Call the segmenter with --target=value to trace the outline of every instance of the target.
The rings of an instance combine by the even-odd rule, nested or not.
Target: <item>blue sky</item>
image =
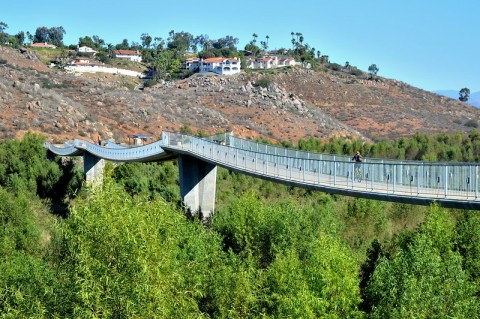
[[[12,34],[22,31],[34,33],[37,27],[63,26],[66,31],[64,44],[76,44],[79,37],[97,35],[108,43],[117,44],[124,39],[139,42],[141,33],[167,38],[170,30],[190,32],[194,35],[207,34],[213,39],[231,35],[239,38],[239,48],[243,48],[252,38],[252,33],[258,33],[258,42],[269,35],[270,48],[290,47],[291,32],[301,32],[308,44],[330,57],[330,61],[343,64],[347,61],[365,71],[373,63],[377,64],[381,76],[396,79],[426,90],[436,90],[469,88],[472,93],[480,90],[480,73],[478,23],[480,12],[480,0],[346,0],[326,1],[322,0],[272,1],[201,1],[185,0],[181,1],[145,0],[130,1],[118,0],[87,0],[75,1],[53,0],[0,0],[6,3],[1,6],[0,20],[8,24],[7,32]]]

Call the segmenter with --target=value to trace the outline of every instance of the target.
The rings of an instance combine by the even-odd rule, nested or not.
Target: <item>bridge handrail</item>
[[[392,161],[374,162],[365,162],[361,164],[361,182],[356,181],[354,175],[355,163],[344,157],[329,159],[292,157],[287,155],[264,153],[254,150],[250,150],[229,145],[224,145],[206,139],[180,133],[164,132],[162,139],[165,146],[173,146],[203,156],[215,163],[231,165],[260,174],[278,175],[280,170],[288,177],[296,174],[296,179],[309,183],[318,182],[325,176],[331,176],[331,185],[335,186],[340,183],[345,183],[352,187],[361,186],[372,191],[377,188],[386,188],[387,191],[400,192],[400,188],[406,188],[414,196],[440,196],[445,197],[462,195],[477,199],[479,188],[479,165],[467,163],[428,163],[415,161],[401,162]],[[312,175],[316,177],[317,181],[312,180]],[[272,169],[278,171],[272,173]]]
[[[278,149],[288,150],[287,154],[282,154],[268,151],[268,153],[258,150],[252,150],[248,148],[240,146],[236,146],[231,144],[224,144],[222,139],[216,140],[217,136],[222,136],[229,133],[222,133],[215,135],[205,137],[201,137],[184,133],[165,131],[161,134],[165,134],[173,136],[177,136],[174,141],[182,143],[182,136],[185,142],[189,142],[189,139],[198,139],[203,140],[213,145],[219,145],[217,144],[225,145],[231,148],[255,153],[291,158],[326,161],[329,162],[343,162],[352,163],[352,157],[343,155],[331,154],[327,154],[315,152],[299,150],[291,148],[286,148],[278,146],[274,146],[269,144],[259,143],[258,144],[275,147]],[[445,165],[450,166],[479,166],[480,163],[460,162],[430,162],[411,160],[399,160],[375,158],[366,158],[361,164],[383,164],[406,165],[411,165],[413,164],[425,166],[439,166],[444,167]],[[313,156],[307,157],[296,156],[296,152],[299,154],[309,154]],[[171,143],[166,143],[163,141],[164,145],[176,146]],[[239,138],[230,136],[228,139],[240,139]],[[245,139],[241,139],[250,143],[251,141]],[[314,155],[320,156],[317,159]]]
[[[115,148],[103,147],[97,144],[92,143],[81,140],[74,140],[74,145],[79,148],[82,148],[86,150],[90,153],[108,160],[117,161],[129,161],[140,160],[151,157],[157,157],[163,153],[164,151],[161,146],[162,146],[162,140],[157,141],[146,145],[133,147],[121,148],[113,147]]]
[[[225,134],[229,134],[228,140],[230,145],[239,148],[252,151],[255,150],[264,153],[269,153],[275,155],[279,155],[283,152],[285,156],[313,159],[327,160],[329,159],[339,161],[350,161],[353,155],[352,156],[332,154],[301,150],[293,148],[289,148],[250,140],[234,136],[228,133]],[[432,162],[419,161],[417,160],[399,160],[369,157],[364,157],[364,162],[377,163],[393,163],[397,164],[406,163],[424,163],[427,165]],[[478,165],[475,163],[453,162],[435,162],[450,165],[454,164],[463,165]]]

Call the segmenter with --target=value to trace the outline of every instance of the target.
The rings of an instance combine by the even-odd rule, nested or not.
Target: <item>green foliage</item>
[[[351,74],[355,76],[363,76],[363,71],[360,70],[360,69],[353,67],[352,67],[350,71]]]
[[[36,193],[42,197],[46,197],[53,189],[61,174],[59,166],[54,162],[47,160],[47,151],[43,146],[44,138],[38,135],[28,133],[21,141],[17,140],[5,141],[0,142],[0,185],[14,190],[18,192],[27,192]]]
[[[2,228],[0,228],[0,241],[1,239],[0,254],[0,259],[13,254],[17,251],[22,251],[28,253],[35,253],[38,249],[39,234],[34,224],[33,214],[29,206],[29,203],[25,195],[21,194],[16,196],[9,193],[4,189],[0,187],[0,220],[2,223]]]
[[[47,310],[51,313],[55,313],[57,308],[54,291],[55,281],[54,272],[42,258],[44,248],[50,235],[49,223],[52,224],[51,218],[43,212],[41,207],[29,195],[23,194],[13,195],[0,186],[0,220],[3,224],[0,228],[0,311],[2,318],[21,318],[25,317],[44,318]]]
[[[81,317],[90,317],[100,314],[107,317],[116,316],[125,318],[130,317],[150,318],[155,317],[183,317],[188,310],[195,306],[193,302],[195,290],[182,296],[175,296],[172,288],[185,279],[181,274],[175,256],[178,252],[177,246],[184,233],[186,225],[177,228],[182,222],[182,216],[174,213],[165,203],[158,201],[149,203],[140,197],[133,199],[125,194],[117,187],[107,181],[102,191],[93,195],[88,202],[79,202],[73,208],[70,217],[64,230],[62,258],[58,260],[71,276],[71,306],[76,314]],[[178,311],[174,316],[172,304]]]
[[[458,249],[464,258],[464,268],[471,278],[477,285],[477,289],[480,290],[480,216],[477,211],[469,211],[461,215],[459,222],[457,225],[457,236]]]
[[[91,194],[88,201],[78,201],[73,207],[70,217],[66,222],[59,244],[58,255],[55,259],[59,268],[64,269],[70,278],[64,287],[66,310],[74,313],[79,317],[91,317],[100,314],[105,317],[140,318],[187,318],[208,316],[217,317],[257,317],[258,301],[255,278],[250,269],[234,256],[222,252],[220,239],[216,234],[204,229],[200,223],[187,221],[182,214],[177,212],[162,200],[147,201],[143,196],[130,197],[120,188],[107,178],[101,191]]]
[[[101,62],[106,64],[110,64],[112,60],[108,53],[101,51],[96,54],[96,58]]]
[[[424,224],[413,234],[399,238],[397,249],[390,257],[384,256],[379,260],[367,289],[369,301],[373,304],[371,318],[404,318],[414,316],[418,318],[447,317],[476,318],[480,312],[479,301],[475,293],[475,289],[462,267],[462,258],[460,254],[452,250],[454,240],[453,231],[453,222],[446,211],[437,207],[432,207]]]
[[[324,234],[319,234],[318,238],[312,241],[306,255],[301,259],[294,250],[289,249],[284,253],[279,253],[276,259],[266,273],[266,283],[269,294],[267,303],[273,317],[301,317],[318,318],[322,317],[337,318],[362,318],[361,314],[358,310],[358,303],[360,302],[356,262],[350,255],[348,250],[335,239]]]
[[[314,151],[324,153],[350,155],[359,150],[364,157],[388,158],[399,159],[429,161],[443,161],[466,162],[478,161],[480,158],[480,136],[477,130],[473,129],[469,134],[459,132],[454,134],[441,133],[434,135],[429,135],[420,133],[416,133],[410,138],[403,138],[391,141],[383,140],[377,142],[373,144],[366,143],[359,139],[344,138],[332,137],[326,143],[312,137],[306,139],[300,139],[298,142],[298,148],[302,150]]]
[[[372,77],[378,73],[379,69],[376,64],[373,64],[368,67],[368,72],[370,73],[371,77]]]
[[[158,82],[156,80],[152,79],[149,79],[144,82],[144,87],[146,88],[155,86]]]
[[[114,168],[113,176],[116,180],[124,185],[126,191],[132,195],[140,195],[147,196],[152,199],[160,196],[173,203],[180,203],[178,180],[178,169],[174,162],[168,161],[170,162],[138,163],[136,162],[119,165]]]
[[[271,83],[271,81],[270,79],[266,77],[263,77],[255,81],[255,86],[266,88],[268,88]]]
[[[332,70],[336,71],[340,71],[342,70],[342,66],[336,63],[330,63],[326,66]]]
[[[291,203],[286,202],[273,205],[267,205],[255,197],[254,193],[250,193],[238,200],[227,210],[218,213],[214,220],[213,227],[223,237],[224,251],[232,251],[244,260],[249,260],[267,272],[264,289],[267,293],[263,296],[268,315],[275,317],[284,317],[304,315],[308,317],[320,317],[330,313],[331,318],[355,317],[359,315],[356,305],[360,302],[356,261],[351,256],[349,249],[341,244],[334,236],[328,235],[320,229],[329,228],[325,222],[326,211],[302,210]]]
[[[34,37],[34,42],[44,42],[53,44],[57,46],[62,46],[63,44],[63,37],[66,32],[64,28],[62,26],[58,27],[53,27],[49,28],[45,27],[38,27],[36,30]]]
[[[471,119],[466,122],[465,123],[464,125],[468,127],[477,128],[478,128],[478,121],[474,119]]]
[[[469,98],[470,93],[470,89],[466,88],[462,88],[459,92],[459,100],[463,102],[467,102]]]

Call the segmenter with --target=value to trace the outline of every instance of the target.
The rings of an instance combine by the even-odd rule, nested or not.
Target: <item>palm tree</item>
[[[253,44],[257,43],[256,42],[256,40],[258,36],[256,33],[252,33],[254,34],[252,35],[254,39],[252,41]]]
[[[299,38],[302,34],[300,32],[296,32],[295,34],[297,38],[297,43],[299,40]]]

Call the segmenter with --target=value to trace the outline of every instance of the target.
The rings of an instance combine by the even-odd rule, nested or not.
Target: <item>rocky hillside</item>
[[[429,133],[463,131],[468,131],[476,125],[480,110],[461,102],[417,89],[401,82],[381,78],[377,81],[370,81],[338,72],[312,71],[298,68],[277,70],[269,72],[250,72],[231,77],[222,77],[210,75],[196,75],[186,80],[160,83],[155,87],[138,90],[142,84],[140,80],[116,75],[97,74],[80,76],[52,70],[43,65],[32,52],[21,52],[0,46],[0,138],[19,136],[28,130],[40,132],[52,140],[58,142],[78,137],[96,140],[97,136],[123,141],[132,133],[147,133],[159,137],[163,130],[178,130],[187,124],[194,131],[201,130],[208,133],[233,129],[235,134],[245,137],[262,137],[274,140],[295,140],[311,136],[326,138],[336,135],[361,137],[366,139],[381,138],[395,138],[409,135],[417,131]]]

